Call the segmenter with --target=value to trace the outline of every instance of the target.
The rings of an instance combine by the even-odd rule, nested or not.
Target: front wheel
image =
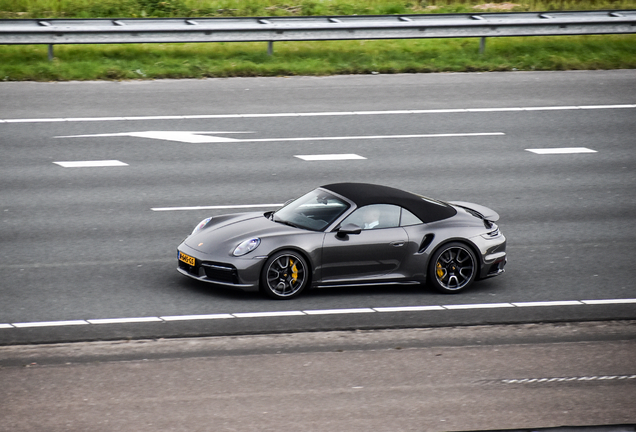
[[[297,253],[292,251],[281,251],[271,256],[266,262],[263,268],[261,278],[260,288],[263,293],[269,297],[275,299],[290,299],[299,295],[304,289],[308,283],[310,274],[309,276],[308,266],[306,260]]]
[[[475,279],[477,272],[477,260],[475,255],[469,247],[461,243],[455,242],[444,245],[433,254],[429,262],[427,278],[429,285],[438,291],[444,293],[457,293],[470,286]]]

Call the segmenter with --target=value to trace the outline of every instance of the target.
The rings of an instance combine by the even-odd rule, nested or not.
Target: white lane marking
[[[514,379],[504,379],[499,382],[507,384],[518,384],[541,383],[563,382],[582,381],[612,380],[623,380],[636,379],[636,375],[613,375],[611,376],[591,376],[569,377],[534,378]]]
[[[92,319],[86,320],[91,324],[116,324],[131,323],[154,322],[164,322],[158,317],[135,317],[133,318],[122,318],[100,319]]]
[[[493,303],[491,304],[473,304],[451,305],[445,305],[443,306],[445,309],[452,310],[477,309],[503,308],[511,308],[516,307],[510,303]]]
[[[555,306],[562,306],[579,305],[584,304],[579,301],[548,301],[544,302],[525,302],[511,303],[516,307],[534,307]]]
[[[191,315],[169,316],[164,316],[158,317],[164,321],[179,321],[202,320],[225,319],[236,318],[230,314],[205,314],[203,315]]]
[[[372,313],[376,311],[371,308],[354,308],[352,309],[337,309],[315,310],[308,310],[302,311],[308,315],[321,315],[342,314],[347,314],[368,313]]]
[[[492,136],[505,136],[504,132],[462,133],[422,134],[392,135],[354,136],[310,137],[272,138],[250,139],[237,139],[213,136],[202,135],[202,134],[223,133],[232,133],[230,132],[185,132],[163,131],[147,131],[145,132],[136,132],[88,135],[57,136],[53,138],[76,138],[107,137],[128,136],[181,142],[188,143],[250,143],[283,142],[318,141],[366,140],[377,139],[397,139],[430,138],[465,137]]]
[[[164,322],[213,319],[273,317],[288,316],[305,316],[339,314],[373,313],[427,311],[450,311],[464,309],[494,309],[512,307],[527,307],[576,306],[617,304],[636,304],[636,298],[626,299],[606,299],[590,300],[527,302],[505,303],[468,304],[460,305],[439,305],[417,306],[362,308],[354,308],[309,310],[231,313],[202,315],[184,315],[178,316],[96,319],[59,321],[10,323],[0,323],[0,329],[54,326],[61,326],[91,324],[115,324],[149,322]]]
[[[349,160],[363,160],[368,159],[356,154],[324,154],[320,155],[294,155],[294,157],[301,159],[305,161],[326,161]]]
[[[68,161],[52,162],[65,168],[75,168],[98,167],[106,167],[129,166],[125,163],[117,160],[95,160],[91,161]]]
[[[377,312],[411,312],[422,311],[443,310],[447,310],[441,306],[406,306],[404,307],[380,307],[372,308]]]
[[[588,148],[580,147],[571,147],[567,148],[553,148],[531,149],[527,149],[525,150],[537,154],[545,155],[546,154],[569,154],[592,153],[597,153],[597,151]]]
[[[246,205],[236,205],[214,206],[203,206],[181,207],[163,207],[151,208],[152,211],[178,211],[201,210],[213,210],[236,209],[263,208],[268,208],[272,207],[274,208],[281,207],[285,204],[250,204]]]
[[[600,300],[582,300],[581,302],[587,305],[593,305],[614,304],[623,304],[636,303],[636,299],[602,299]]]
[[[293,113],[268,113],[234,114],[186,115],[144,116],[98,117],[72,118],[44,118],[22,119],[0,119],[0,123],[38,123],[61,122],[92,122],[125,121],[170,120],[213,119],[254,118],[299,117],[335,116],[380,115],[434,114],[457,113],[517,112],[531,111],[580,110],[611,109],[631,109],[636,108],[636,104],[614,104],[611,105],[552,106],[534,107],[467,108],[449,109],[369,111],[321,112]]]
[[[239,313],[233,313],[232,315],[237,318],[247,318],[266,317],[270,317],[293,316],[301,316],[306,314],[301,311],[276,311],[274,312],[261,312]]]
[[[87,325],[90,323],[84,320],[83,320],[69,320],[65,321],[59,321],[37,322],[13,323],[12,325],[17,328],[42,327],[66,326],[81,325]]]

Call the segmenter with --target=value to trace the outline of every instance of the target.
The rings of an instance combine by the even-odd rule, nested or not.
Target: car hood
[[[226,252],[231,255],[235,248],[243,241],[258,237],[262,239],[268,237],[305,232],[304,230],[275,222],[264,216],[263,213],[244,213],[235,215],[214,218],[202,229],[185,240],[185,244],[194,249],[204,253],[221,252]]]

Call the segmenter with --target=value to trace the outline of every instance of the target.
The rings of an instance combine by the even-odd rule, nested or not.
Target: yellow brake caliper
[[[444,272],[443,268],[439,262],[438,261],[436,268],[436,272],[438,277],[441,278],[444,276]]]
[[[297,281],[298,275],[298,270],[294,261],[290,259],[290,264],[292,264],[291,271],[292,269],[292,279],[294,283]]]

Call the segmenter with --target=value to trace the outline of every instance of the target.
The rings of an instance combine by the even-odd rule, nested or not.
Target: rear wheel
[[[458,242],[454,242],[445,245],[440,248],[434,253],[429,262],[427,278],[429,285],[438,291],[444,293],[457,293],[470,286],[475,279],[477,272],[477,260],[475,255],[469,247],[464,244]]]
[[[309,271],[307,263],[305,259],[297,253],[292,251],[281,251],[271,256],[266,262],[262,270],[260,288],[263,293],[269,297],[275,299],[290,299],[299,295],[304,289],[308,283],[309,279]]]

